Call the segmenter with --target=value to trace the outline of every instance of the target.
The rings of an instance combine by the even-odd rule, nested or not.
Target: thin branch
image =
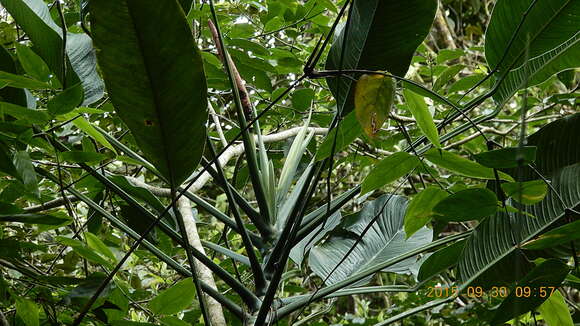
[[[447,20],[444,14],[444,9],[442,3],[438,7],[436,16],[435,17],[434,26],[437,31],[444,46],[448,49],[456,49],[458,45],[456,45],[452,34],[450,30],[448,25]]]
[[[220,140],[223,146],[226,147],[228,143],[223,131],[219,117],[213,108],[211,104],[209,104],[208,107],[210,115],[211,116],[213,120]]]
[[[177,202],[177,207],[183,220],[184,229],[188,237],[189,245],[196,249],[203,254],[206,255],[205,251],[201,243],[194,218],[190,201],[185,197],[181,197]],[[227,324],[220,303],[205,293],[204,293],[208,314],[212,324],[216,326],[226,326]],[[194,263],[196,267],[196,272],[200,281],[205,283],[217,291],[217,287],[214,280],[211,270],[197,259],[195,259]]]
[[[66,198],[62,197],[52,200],[36,206],[33,206],[27,207],[23,209],[25,212],[32,213],[43,211],[55,208],[64,205],[68,202],[74,202],[79,200],[76,196],[70,195],[72,196],[67,196]]]
[[[1,310],[0,311],[0,325],[3,326],[10,326],[10,325],[4,314],[3,314]]]

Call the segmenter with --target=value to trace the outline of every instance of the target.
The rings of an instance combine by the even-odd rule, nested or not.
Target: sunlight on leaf
[[[439,137],[437,129],[434,123],[433,118],[423,97],[407,89],[404,90],[404,95],[407,106],[416,120],[418,126],[424,134],[432,143],[436,148],[441,148],[441,144],[439,140]]]
[[[519,202],[526,205],[530,205],[534,204],[543,200],[547,194],[548,190],[548,185],[542,180],[531,180],[533,181],[519,182],[513,182],[505,183],[501,184],[501,187],[508,197],[510,197]]]
[[[396,180],[410,172],[417,167],[420,163],[419,159],[415,156],[404,152],[398,152],[389,156],[378,163],[374,167],[361,184],[361,195],[377,189]]]
[[[404,225],[407,238],[414,234],[418,230],[429,222],[434,213],[433,210],[435,206],[443,199],[448,196],[448,192],[436,187],[428,187],[415,196],[411,201],[406,211]]]
[[[355,92],[355,109],[356,117],[366,134],[370,137],[375,137],[377,133],[388,119],[391,108],[393,104],[395,92],[395,87],[393,79],[389,77],[376,74],[378,75],[364,75],[357,81]]]

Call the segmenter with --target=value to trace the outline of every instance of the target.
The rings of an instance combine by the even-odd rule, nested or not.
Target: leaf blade
[[[405,175],[417,167],[420,163],[419,159],[415,156],[404,152],[398,152],[389,156],[378,163],[375,166],[363,181],[361,187],[361,195],[377,189],[394,181]]]
[[[90,2],[91,18],[95,44],[99,48],[98,57],[109,93],[121,119],[127,124],[145,155],[169,181],[175,188],[190,175],[200,161],[205,140],[205,122],[207,118],[207,89],[204,76],[202,60],[182,10],[175,1],[166,1],[161,4],[151,0],[143,1],[128,0],[115,2],[113,5],[107,1],[100,0]],[[164,39],[156,37],[159,33],[172,36]],[[133,76],[129,80],[124,76]]]

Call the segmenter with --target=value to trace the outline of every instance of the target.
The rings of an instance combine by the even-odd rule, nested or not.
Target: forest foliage
[[[88,325],[461,325],[545,324],[549,326],[569,326],[580,323],[580,274],[576,249],[580,244],[580,99],[580,1],[574,0],[202,0],[64,0],[0,0],[0,325]]]

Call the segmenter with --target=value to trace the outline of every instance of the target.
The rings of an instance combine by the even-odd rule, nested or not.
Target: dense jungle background
[[[580,325],[580,274],[577,255],[580,244],[580,0],[79,0],[0,0],[0,326],[19,325],[435,325],[536,325],[565,326]]]

